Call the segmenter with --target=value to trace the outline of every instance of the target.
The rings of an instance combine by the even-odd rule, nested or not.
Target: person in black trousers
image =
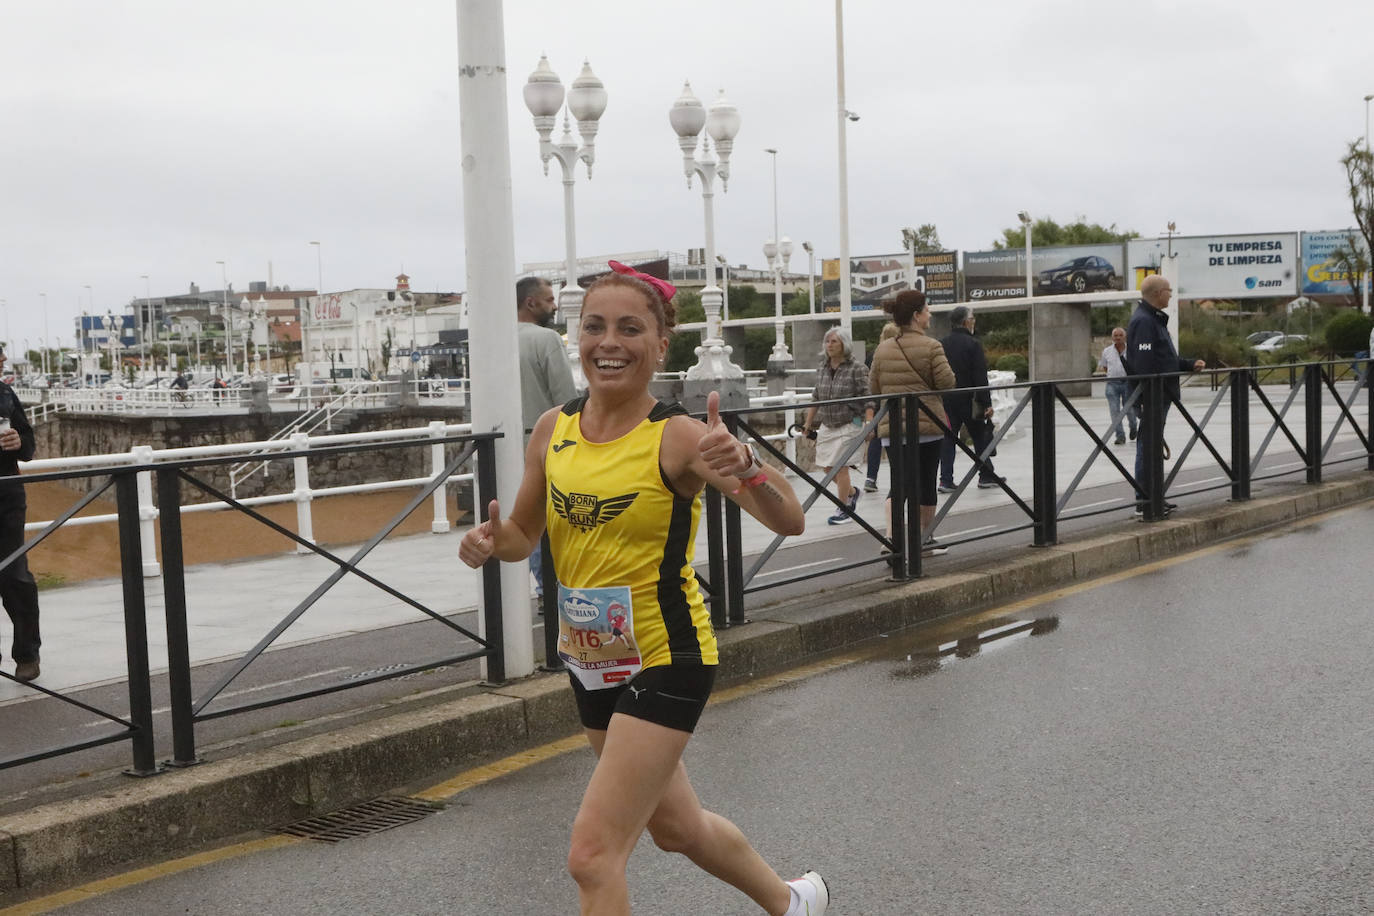
[[[982,454],[991,440],[993,409],[989,390],[986,358],[982,344],[974,336],[975,318],[967,306],[958,306],[951,311],[952,332],[941,341],[959,388],[978,388],[977,392],[943,396],[952,435],[947,434],[942,445],[940,467],[939,492],[952,492],[955,488],[953,470],[956,447],[955,437],[960,436],[963,429],[968,431],[976,453]],[[989,458],[979,467],[978,487],[986,489],[998,487],[1000,481]]]
[[[1177,373],[1202,371],[1207,365],[1200,359],[1190,360],[1179,356],[1168,328],[1168,308],[1173,292],[1170,281],[1161,274],[1146,276],[1140,287],[1141,299],[1127,326],[1126,365],[1132,376],[1165,375],[1162,387],[1163,400],[1159,407],[1161,418],[1158,431],[1146,421],[1150,408],[1149,386],[1142,380],[1136,383],[1143,386],[1138,402],[1141,418],[1136,446],[1135,474],[1137,486],[1136,491],[1135,514],[1143,517],[1145,504],[1149,499],[1148,463],[1157,450],[1162,448],[1162,429],[1172,403],[1180,397],[1181,383]],[[1166,502],[1164,506],[1166,516],[1177,506]],[[1156,436],[1160,437],[1160,444],[1156,445]]]
[[[0,562],[23,546],[26,506],[24,486],[18,480],[18,462],[32,459],[35,449],[34,433],[20,400],[8,384],[0,381]],[[0,571],[0,599],[13,625],[11,654],[16,663],[14,678],[25,683],[39,677],[39,650],[40,646],[38,593],[36,583],[28,568],[26,556],[21,556]],[[0,348],[0,372],[4,366],[4,352]]]

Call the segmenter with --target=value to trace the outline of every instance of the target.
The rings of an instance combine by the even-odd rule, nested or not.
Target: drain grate
[[[331,842],[336,842],[377,833],[415,821],[441,810],[442,806],[410,798],[389,797],[371,800],[324,815],[310,818],[277,828],[273,832],[309,839]]]

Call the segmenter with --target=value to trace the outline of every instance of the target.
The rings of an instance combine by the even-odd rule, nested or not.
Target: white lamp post
[[[1364,283],[1359,285],[1364,297],[1363,307],[1365,315],[1370,313],[1370,287],[1374,282],[1374,250],[1364,252]],[[1374,98],[1374,92],[1364,97],[1364,152],[1370,156],[1370,100]]]
[[[265,355],[269,374],[271,370],[271,334],[270,325],[267,320],[268,304],[264,295],[260,294],[259,298],[254,305],[254,346],[255,371],[261,373],[258,348],[261,345],[266,351]],[[263,334],[257,334],[260,326]]]
[[[155,348],[157,340],[157,323],[154,319],[151,307],[150,276],[145,274],[139,277],[145,281],[145,298],[144,309],[141,324],[141,335],[146,336],[150,328],[152,332],[153,360],[156,366],[156,359]]]
[[[111,381],[118,379],[118,368],[116,364],[115,349],[115,319],[112,312],[108,310],[105,323],[106,335],[106,343],[109,350],[109,358]]]
[[[770,363],[790,362],[792,358],[785,342],[785,325],[782,319],[782,296],[781,291],[782,273],[789,261],[793,249],[791,240],[784,236],[779,244],[772,239],[765,241],[763,249],[769,267],[773,274],[775,290],[775,344],[770,356]]]
[[[726,99],[723,91],[708,112],[692,92],[690,84],[685,82],[683,92],[670,109],[668,116],[683,155],[683,168],[689,189],[694,175],[700,176],[705,220],[705,264],[716,264],[713,209],[714,181],[718,175],[724,191],[728,185],[730,155],[741,121],[738,109]],[[722,290],[716,285],[713,269],[700,295],[706,318],[706,334],[696,352],[699,361],[687,370],[687,380],[717,383],[727,379],[738,380],[738,386],[731,385],[721,391],[723,407],[739,406],[740,398],[746,403],[742,369],[730,361],[731,348],[725,345],[721,337]],[[697,156],[698,138],[704,126],[709,137],[699,140],[703,155]],[[715,153],[710,149],[714,140]]]
[[[308,332],[313,318],[311,311],[308,307],[306,313],[302,318],[301,325],[302,349],[302,361],[306,363],[307,369],[313,378],[313,351],[310,344]],[[322,243],[317,240],[307,243],[316,248],[317,258],[317,279],[316,302],[322,304],[323,300],[322,267]]]
[[[717,255],[716,260],[721,266],[723,274],[723,290],[724,294],[723,299],[723,320],[729,320],[729,265],[727,259],[721,255]]]
[[[49,338],[49,329],[47,299],[47,294],[41,291],[38,295],[42,300],[42,306],[44,322],[44,334],[42,340],[43,346],[41,351],[40,368],[45,377],[48,373],[48,355],[47,351]]]
[[[540,152],[547,177],[550,159],[558,159],[563,173],[565,232],[565,281],[559,293],[559,308],[567,327],[568,355],[577,387],[585,387],[578,352],[578,335],[583,294],[579,281],[576,253],[574,197],[575,167],[579,160],[585,162],[589,181],[594,161],[594,141],[608,98],[602,82],[595,76],[587,61],[567,92],[563,136],[557,144],[552,142],[551,134],[565,97],[564,86],[549,65],[546,56],[541,56],[539,63],[528,79],[523,91],[524,101],[533,118],[539,136]],[[580,149],[571,132],[569,114],[576,120],[582,140]]]
[[[846,108],[843,24],[843,0],[836,0],[835,7],[836,29],[838,171],[840,238],[839,266],[840,270],[840,325],[845,332],[852,335],[852,296],[850,268],[847,168],[847,121],[859,121],[859,116]]]
[[[815,314],[814,250],[812,245],[808,240],[802,243],[803,250],[808,254],[808,273],[809,283],[808,287],[809,299],[809,313]]]
[[[1033,296],[1034,291],[1033,284],[1031,228],[1033,223],[1027,211],[1022,210],[1016,215],[1023,226],[1025,246],[1025,257],[1026,263],[1025,267],[1026,287],[1025,294],[1027,298]]]
[[[225,357],[228,370],[231,374],[234,368],[233,357],[232,329],[227,298],[227,261],[220,260],[215,262],[222,267],[222,300],[221,307],[225,346]]]
[[[783,271],[786,267],[792,252],[792,244],[790,239],[782,237],[780,241],[775,242],[779,237],[777,182],[777,149],[768,148],[764,151],[770,154],[772,162],[773,212],[774,236],[764,244],[764,251],[768,264],[774,275],[775,323],[775,344],[769,360],[774,363],[791,362],[791,356],[785,342],[785,326],[783,321],[781,284]]]

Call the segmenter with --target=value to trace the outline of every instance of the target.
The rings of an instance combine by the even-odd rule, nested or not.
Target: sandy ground
[[[62,527],[29,553],[30,568],[42,587],[120,575],[117,525],[112,523]],[[191,565],[287,553],[295,548],[291,541],[247,515],[231,510],[182,514],[185,563]],[[319,498],[311,503],[315,538],[321,544],[359,543],[371,537],[414,496],[413,490]],[[81,499],[82,495],[55,482],[29,485],[27,518],[30,523],[56,518]],[[399,526],[393,536],[429,532],[432,511],[427,501]],[[294,532],[296,513],[294,503],[257,507],[256,511]],[[114,491],[109,491],[81,512],[80,516],[115,513]],[[450,521],[461,521],[466,515],[458,511],[451,493],[448,511]]]

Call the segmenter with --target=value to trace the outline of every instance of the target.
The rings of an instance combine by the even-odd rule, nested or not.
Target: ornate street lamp
[[[779,238],[778,221],[777,172],[776,166],[777,149],[768,148],[764,150],[772,157],[773,206],[774,236],[765,243],[764,252],[770,269],[774,275],[775,321],[775,344],[770,357],[770,363],[777,364],[791,363],[792,359],[785,342],[785,326],[783,321],[781,284],[783,271],[787,269],[793,249],[791,239],[782,237],[780,242],[774,242]],[[782,369],[786,367],[779,365],[774,368]]]
[[[720,321],[723,295],[715,281],[714,268],[716,261],[713,208],[714,179],[720,177],[723,192],[728,186],[730,154],[741,124],[738,109],[725,98],[724,89],[708,112],[692,92],[690,84],[685,82],[683,92],[669,110],[669,122],[678,137],[683,156],[683,168],[689,189],[694,175],[700,177],[705,219],[705,264],[709,265],[707,284],[700,293],[706,317],[706,332],[696,352],[699,361],[687,370],[687,381],[710,383],[704,388],[715,387],[721,390],[721,407],[747,406],[743,369],[730,361],[731,348],[722,341]],[[698,139],[704,126],[709,137]],[[722,380],[735,380],[731,385],[720,385]],[[702,155],[696,155],[699,141]]]
[[[574,198],[575,166],[579,160],[585,162],[589,181],[594,161],[594,140],[608,100],[604,87],[585,60],[581,72],[566,95],[567,106],[564,112],[563,136],[556,145],[551,139],[557,113],[564,104],[565,90],[557,75],[550,67],[546,56],[541,56],[539,63],[528,79],[523,92],[524,99],[540,138],[540,152],[547,177],[550,159],[557,159],[563,172],[565,232],[565,280],[559,294],[559,308],[567,327],[567,350],[575,382],[579,388],[585,387],[578,352],[578,335],[583,294],[579,281],[576,253]],[[580,149],[572,134],[568,114],[576,120],[582,140]]]

